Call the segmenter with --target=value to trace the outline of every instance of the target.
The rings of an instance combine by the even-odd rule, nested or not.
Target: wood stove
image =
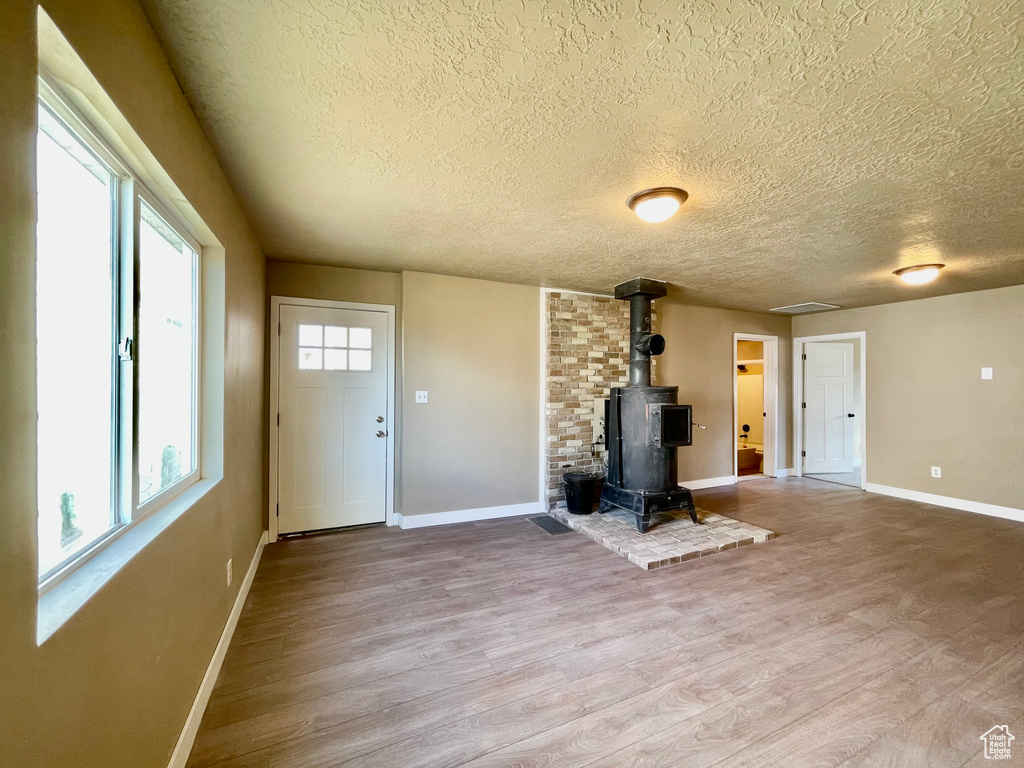
[[[687,510],[694,523],[698,523],[691,492],[677,484],[676,448],[692,444],[692,406],[678,404],[678,387],[651,386],[651,356],[661,354],[665,348],[664,336],[651,333],[651,301],[667,294],[666,283],[644,278],[637,278],[615,287],[615,298],[630,301],[630,366],[628,386],[613,388],[605,405],[606,445],[608,452],[608,474],[602,489],[600,513],[618,507],[634,514],[638,531],[645,534],[655,513],[678,510]]]

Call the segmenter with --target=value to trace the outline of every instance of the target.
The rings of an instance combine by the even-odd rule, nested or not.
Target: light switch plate
[[[981,379],[985,380],[989,380],[993,379],[993,367],[981,367]]]
[[[415,403],[428,403],[428,391],[415,391]]]

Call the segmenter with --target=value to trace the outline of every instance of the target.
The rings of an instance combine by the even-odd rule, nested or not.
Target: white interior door
[[[282,304],[280,308],[279,400],[278,503],[279,533],[289,533],[372,523],[385,522],[387,481],[387,434],[392,416],[387,412],[388,398],[387,316],[386,312]]]
[[[809,342],[804,345],[804,433],[804,473],[826,473],[851,472],[853,468],[854,407],[854,347],[853,343]]]

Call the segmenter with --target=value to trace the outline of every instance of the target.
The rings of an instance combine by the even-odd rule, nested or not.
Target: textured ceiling
[[[857,306],[1024,282],[1024,0],[903,0],[555,2],[328,0],[144,0],[144,5],[267,253],[273,258],[388,270],[416,270],[598,291],[638,274],[670,281],[695,303],[759,310],[810,300]],[[630,193],[657,185],[680,185],[691,194],[679,215],[661,225],[643,224],[624,205]],[[899,266],[938,259],[949,265],[936,285],[908,288],[890,275]]]

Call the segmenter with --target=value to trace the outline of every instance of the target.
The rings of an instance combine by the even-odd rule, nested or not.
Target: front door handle
[[[378,430],[375,435],[379,438],[382,438],[387,436],[387,432],[382,430]]]
[[[382,423],[385,421],[385,417],[381,416],[379,416],[376,418],[376,422],[378,423]]]

